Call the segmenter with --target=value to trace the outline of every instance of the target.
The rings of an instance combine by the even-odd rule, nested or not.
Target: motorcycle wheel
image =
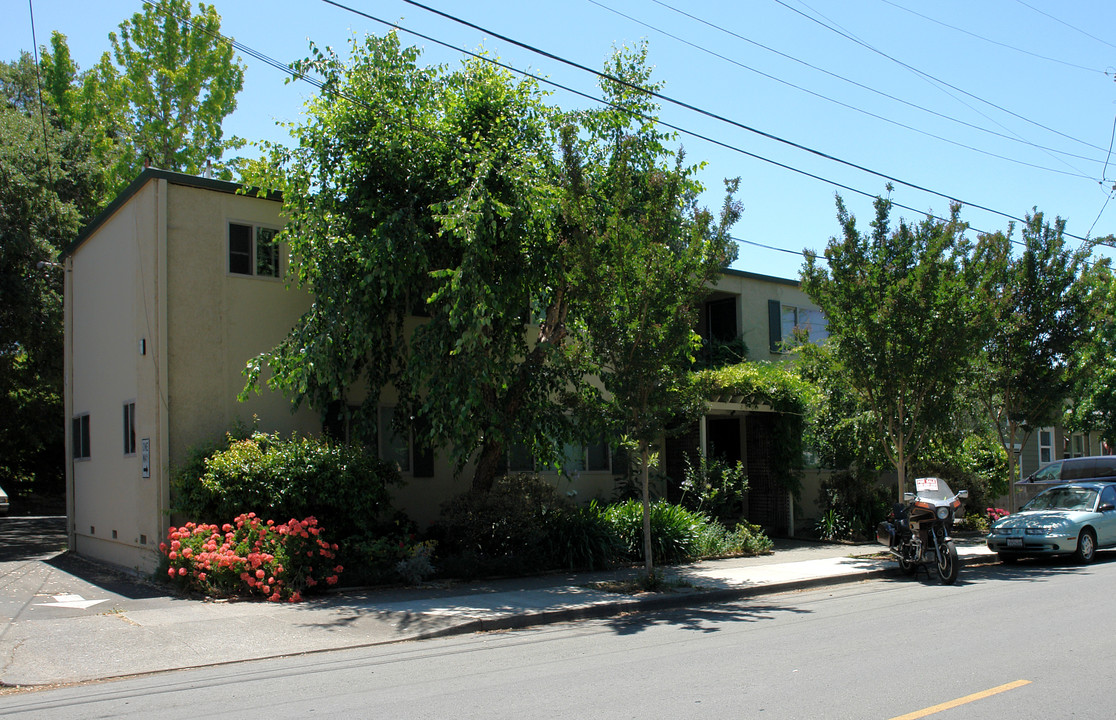
[[[940,552],[936,564],[937,570],[942,583],[948,585],[952,584],[957,580],[959,568],[958,555],[955,545],[953,541],[948,541],[940,548]]]
[[[917,563],[905,557],[900,556],[898,560],[899,567],[902,573],[909,575],[914,573],[917,568]]]

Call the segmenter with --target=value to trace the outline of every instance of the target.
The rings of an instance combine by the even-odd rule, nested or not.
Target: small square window
[[[228,272],[233,274],[263,277],[280,277],[280,260],[279,245],[274,241],[279,231],[270,228],[238,223],[228,223]]]

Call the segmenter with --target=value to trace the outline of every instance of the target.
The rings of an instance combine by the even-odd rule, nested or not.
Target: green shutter
[[[768,300],[769,329],[769,336],[770,352],[775,353],[780,352],[780,346],[782,341],[781,328],[781,302],[778,300]]]

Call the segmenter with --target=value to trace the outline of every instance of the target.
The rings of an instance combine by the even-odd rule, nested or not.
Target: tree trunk
[[[653,581],[654,574],[652,552],[651,525],[651,513],[649,489],[649,447],[646,439],[641,439],[640,443],[641,463],[641,474],[643,517],[643,544],[647,577],[649,583]]]
[[[896,445],[896,460],[897,478],[898,494],[897,501],[901,503],[904,501],[904,497],[906,485],[906,456],[904,442],[900,438]]]
[[[492,487],[497,476],[503,472],[505,461],[505,443],[486,438],[482,446],[475,469],[472,484],[472,490],[478,492],[488,492]]]

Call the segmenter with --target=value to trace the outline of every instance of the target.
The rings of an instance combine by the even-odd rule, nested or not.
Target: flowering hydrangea
[[[263,521],[253,513],[247,513],[222,526],[190,523],[169,530],[167,541],[160,544],[160,550],[169,558],[167,576],[188,588],[214,596],[258,596],[274,602],[298,602],[302,600],[302,592],[319,584],[336,585],[343,567],[333,563],[338,546],[327,542],[322,537],[314,517],[277,524],[272,520]]]
[[[985,511],[990,522],[995,522],[1004,517],[1008,516],[1010,514],[1006,509],[989,507]]]

